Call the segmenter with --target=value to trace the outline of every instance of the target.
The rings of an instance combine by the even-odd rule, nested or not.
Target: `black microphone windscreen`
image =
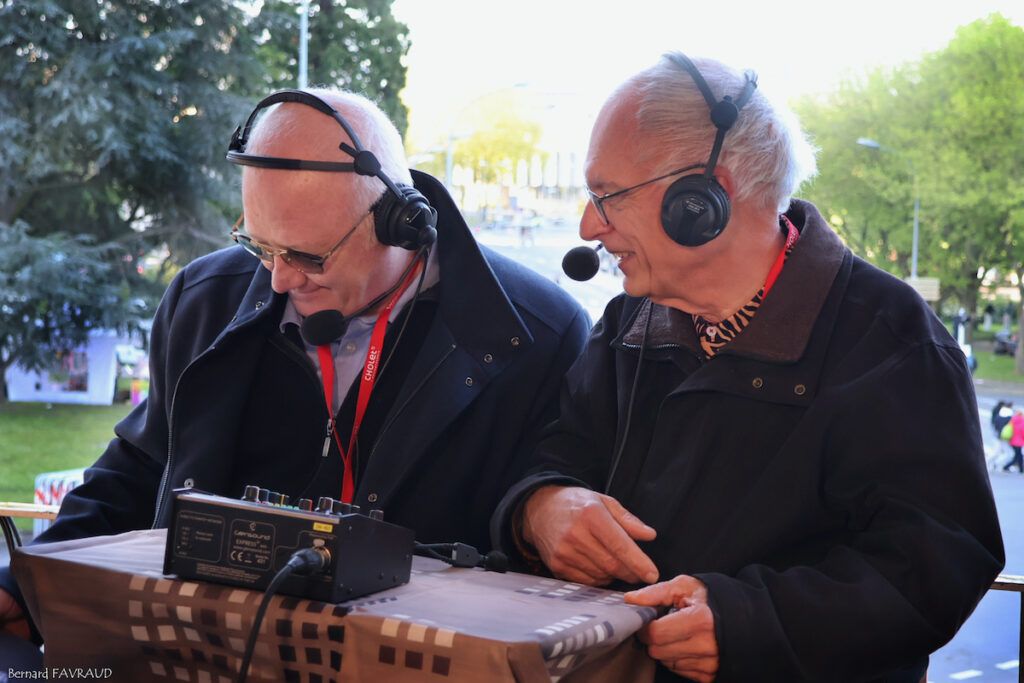
[[[484,569],[501,573],[507,572],[509,563],[506,555],[500,551],[495,550],[486,554],[483,564]]]
[[[579,246],[568,251],[563,258],[562,267],[567,276],[574,280],[585,281],[594,277],[600,269],[600,261],[596,249],[585,246]]]
[[[301,326],[301,335],[306,342],[315,346],[330,344],[344,335],[348,322],[340,312],[329,308],[306,317]]]

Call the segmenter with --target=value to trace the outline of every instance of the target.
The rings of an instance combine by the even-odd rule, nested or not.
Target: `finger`
[[[626,603],[651,606],[665,605],[681,607],[685,606],[688,599],[704,595],[704,584],[695,578],[685,575],[680,575],[669,580],[626,593],[624,597]]]
[[[648,646],[648,652],[651,657],[663,661],[670,661],[680,659],[709,657],[717,659],[718,653],[717,641],[714,630],[714,618],[710,608],[705,604],[677,611],[654,621],[646,626],[643,640]]]
[[[591,586],[604,586],[611,582],[613,577],[603,574],[594,574],[572,567],[568,567],[563,571],[556,571],[552,570],[555,577],[569,582],[574,583]]]
[[[615,560],[616,564],[620,569],[617,573],[620,579],[635,581],[640,580],[647,583],[652,583],[658,580],[658,570],[653,561],[644,553],[630,536],[613,520],[609,520],[609,524],[592,527],[592,532],[598,541]]]
[[[639,583],[644,580],[642,575],[638,573],[621,559],[618,553],[622,550],[613,551],[606,546],[606,535],[616,533],[609,529],[604,537],[591,533],[591,540],[586,545],[588,558],[610,576],[631,583]],[[627,537],[626,542],[631,543]]]
[[[550,561],[544,561],[555,576],[571,581],[587,585],[598,586],[608,584],[614,577],[600,567],[584,554],[580,553],[575,553],[571,555],[552,557]]]
[[[624,595],[624,599],[627,604],[632,604],[648,606],[659,606],[666,605],[670,606],[675,604],[675,592],[671,585],[672,581],[667,581],[653,584],[640,589],[627,592]]]
[[[719,666],[717,657],[705,657],[684,657],[673,660],[659,660],[667,667],[676,672],[691,678],[706,677],[709,681],[717,673]]]
[[[631,538],[638,540],[647,541],[654,540],[657,534],[656,530],[643,522],[637,517],[624,508],[615,498],[605,495],[601,495],[602,501],[612,516]]]
[[[679,667],[666,665],[669,669],[673,673],[695,683],[712,683],[715,679],[715,674],[719,672],[717,668],[710,675],[697,670],[690,669],[684,665]]]

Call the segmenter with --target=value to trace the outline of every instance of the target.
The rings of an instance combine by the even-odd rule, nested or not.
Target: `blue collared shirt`
[[[355,379],[361,374],[378,314],[376,312],[354,318],[350,321],[345,334],[331,345],[334,358],[335,379],[332,406],[332,414],[336,414]],[[425,291],[437,284],[440,278],[436,247],[430,251],[422,286],[419,290]],[[389,324],[395,320],[416,294],[418,281],[418,277],[402,294],[389,316]],[[301,327],[304,318],[297,312],[290,298],[286,303],[279,327],[283,333],[290,323]],[[318,376],[322,382],[321,370],[316,346],[303,341],[306,352],[316,369]]]

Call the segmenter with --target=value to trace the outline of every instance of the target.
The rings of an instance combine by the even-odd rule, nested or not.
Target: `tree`
[[[93,235],[100,241],[123,240],[123,247],[134,257],[163,242],[180,262],[225,244],[227,207],[236,203],[236,180],[223,158],[228,136],[248,107],[262,69],[255,58],[245,13],[232,3],[160,2],[153,0],[71,0],[59,3],[36,0],[0,0],[0,24],[5,28],[0,44],[0,133],[5,141],[0,153],[0,222],[24,221],[39,235],[63,231]]]
[[[519,94],[509,89],[494,92],[480,99],[467,114],[473,132],[455,144],[454,163],[473,170],[475,179],[480,182],[495,183],[514,173],[519,162],[524,161],[529,163],[537,153],[542,133],[542,126],[529,116],[526,105]]]
[[[940,277],[945,298],[953,298],[974,311],[981,282],[978,273],[995,267],[1004,273],[1023,268],[1020,247],[1024,238],[1024,117],[1024,31],[997,14],[961,28],[947,47],[890,73],[874,72],[864,82],[845,85],[825,103],[806,101],[799,107],[821,150],[821,176],[809,189],[810,197],[819,202],[826,215],[837,217],[841,234],[865,258],[902,276],[909,272],[911,209],[916,194],[921,202],[919,274]],[[859,136],[881,141],[888,153],[873,153],[855,144]]]
[[[155,246],[166,245],[172,261],[181,264],[228,243],[226,234],[239,209],[238,171],[223,159],[230,133],[241,122],[257,98],[279,87],[294,87],[297,28],[296,1],[269,0],[255,18],[240,2],[197,2],[193,0],[0,0],[0,137],[0,222],[24,221],[37,236],[62,231],[94,235],[100,242],[118,240],[133,262]],[[404,26],[392,18],[389,0],[366,0],[337,4],[324,0],[311,9],[311,81],[349,87],[376,99],[404,127],[405,111],[397,99],[406,75],[400,61],[408,47]],[[117,254],[111,263],[124,263]]]
[[[308,84],[339,87],[359,93],[375,101],[392,120],[403,136],[407,126],[407,109],[398,97],[406,82],[406,72],[402,62],[410,46],[407,26],[396,20],[391,11],[391,0],[318,0],[309,4]],[[301,0],[267,0],[253,26],[261,35],[260,58],[267,68],[265,79],[268,89],[297,88],[299,27]]]
[[[110,247],[90,244],[91,239],[81,236],[71,237],[58,233],[44,237],[31,237],[24,222],[10,226],[0,223],[0,403],[6,399],[5,371],[15,363],[29,370],[40,370],[48,367],[58,353],[72,350],[86,342],[92,329],[116,329],[127,331],[138,328],[138,320],[146,313],[145,306],[126,296],[127,281],[109,267],[107,258]]]

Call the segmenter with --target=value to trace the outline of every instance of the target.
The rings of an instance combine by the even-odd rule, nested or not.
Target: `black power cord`
[[[265,590],[263,598],[257,611],[251,628],[237,681],[241,683],[245,683],[260,628],[271,599],[275,594],[285,579],[293,573],[304,575],[322,572],[330,565],[330,552],[322,546],[301,549],[292,554],[285,566],[279,570]]]
[[[475,547],[462,543],[449,543],[427,544],[416,543],[414,552],[418,555],[439,560],[455,567],[468,568],[480,567],[486,570],[502,573],[506,572],[508,568],[508,560],[505,554],[500,551],[492,551],[483,556]]]

